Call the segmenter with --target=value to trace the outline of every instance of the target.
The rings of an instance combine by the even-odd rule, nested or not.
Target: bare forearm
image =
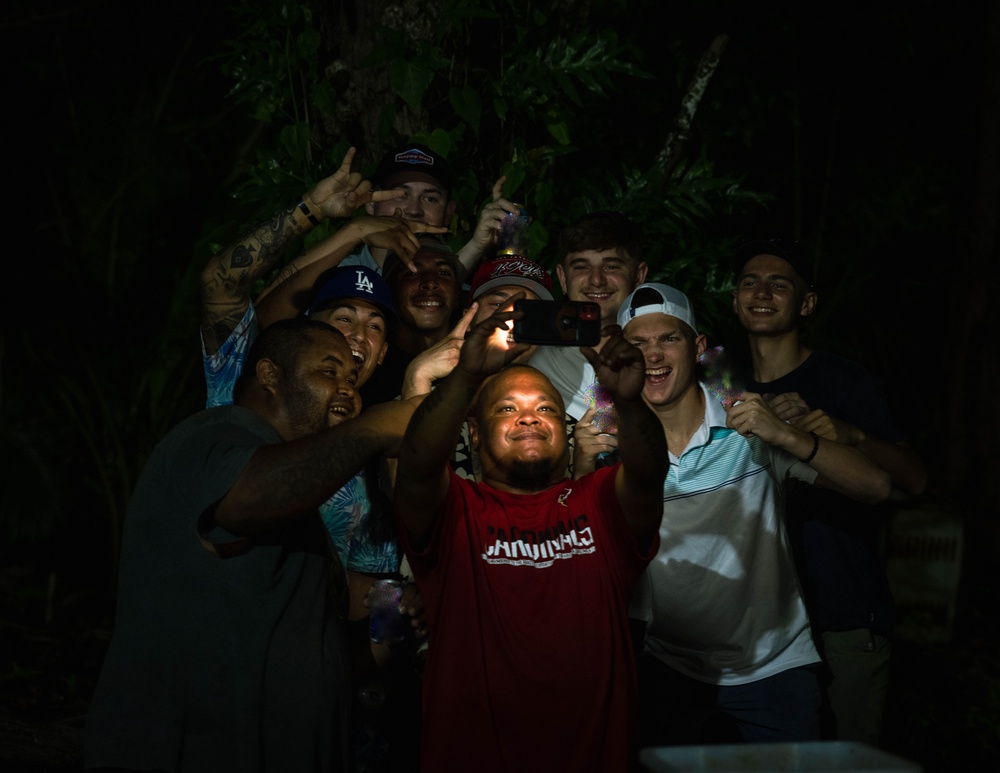
[[[272,321],[295,316],[303,310],[315,283],[323,272],[340,264],[356,247],[362,240],[360,232],[355,223],[348,223],[333,234],[312,246],[289,262],[255,300],[261,320],[262,326]]]
[[[890,476],[858,450],[845,444],[823,438],[814,440],[812,435],[795,431],[803,437],[795,437],[791,443],[783,446],[791,453],[801,459],[808,459],[815,446],[815,454],[807,463],[821,475],[819,484],[836,490],[852,498],[873,504],[886,500],[891,492]]]
[[[399,474],[417,478],[437,473],[450,459],[463,423],[467,417],[473,399],[482,381],[457,368],[425,397],[415,412],[406,430],[399,457]]]
[[[863,439],[856,447],[889,474],[893,485],[904,493],[916,496],[925,492],[927,481],[926,467],[912,449],[905,445],[892,443],[866,434]]]
[[[657,528],[662,512],[662,497],[663,483],[669,466],[668,449],[662,424],[650,408],[641,399],[637,401],[621,402],[616,401],[615,406],[619,416],[618,450],[621,463],[622,485],[619,491],[619,497],[630,525],[637,534],[644,535]]]
[[[631,469],[630,476],[634,475],[637,480],[651,481],[661,487],[669,464],[666,439],[662,424],[651,409],[641,400],[614,403],[619,417],[618,449],[620,461]]]
[[[482,257],[483,251],[476,243],[474,239],[470,239],[465,245],[461,247],[457,254],[459,259],[460,269],[460,274],[459,279],[463,280],[474,272]]]

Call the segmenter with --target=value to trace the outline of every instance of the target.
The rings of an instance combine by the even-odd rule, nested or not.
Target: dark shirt
[[[342,626],[331,589],[345,587],[342,574],[334,581],[330,570],[338,565],[318,513],[273,529],[245,543],[211,522],[210,514],[260,446],[280,442],[280,437],[259,415],[236,405],[202,411],[175,427],[155,448],[136,486],[124,521],[116,626],[88,714],[85,757],[86,766],[152,770],[241,771],[342,769],[348,759],[346,738],[350,684]],[[207,543],[220,545],[218,556]]]
[[[888,503],[871,506],[832,491],[804,485],[796,485],[790,489],[787,500],[786,519],[810,617],[816,632],[867,628],[880,635],[890,636],[892,632],[893,601],[885,573],[879,544],[890,507]],[[745,381],[747,390],[765,394],[799,393],[811,409],[822,409],[832,416],[855,425],[865,432],[889,442],[901,442],[903,438],[891,422],[886,404],[870,374],[857,363],[826,352],[814,351],[799,367],[779,379],[764,384],[749,378]]]

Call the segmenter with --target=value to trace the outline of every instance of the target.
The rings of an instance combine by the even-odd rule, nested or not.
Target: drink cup
[[[391,579],[381,579],[374,582],[368,596],[371,642],[392,644],[400,642],[405,638],[407,621],[405,615],[399,611],[399,605],[402,598],[403,590],[401,582]]]

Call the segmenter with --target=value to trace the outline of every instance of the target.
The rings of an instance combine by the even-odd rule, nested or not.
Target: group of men
[[[124,770],[497,770],[631,770],[641,747],[717,740],[721,715],[745,742],[845,739],[877,743],[890,645],[891,603],[873,542],[877,527],[869,509],[897,490],[918,494],[925,484],[924,468],[892,425],[872,379],[854,363],[805,347],[799,329],[817,305],[810,262],[796,243],[779,240],[746,243],[734,259],[733,309],[748,335],[751,356],[739,401],[721,401],[699,378],[706,343],[687,295],[648,278],[640,229],[623,213],[600,211],[582,217],[560,233],[556,278],[566,299],[598,303],[603,331],[595,347],[527,346],[509,336],[517,298],[552,300],[553,278],[528,256],[495,254],[497,226],[515,207],[498,179],[468,244],[454,251],[444,239],[454,208],[448,162],[425,145],[407,144],[385,154],[370,182],[352,170],[353,148],[335,174],[215,256],[202,273],[202,341],[209,409],[184,421],[161,441],[136,487],[125,522],[116,627],[87,722],[87,767]],[[403,647],[374,644],[367,635],[367,596],[375,579],[404,579],[400,608],[414,631]],[[281,267],[288,246],[328,217],[346,224]],[[384,680],[400,663],[422,691],[420,706],[398,698],[406,680]],[[277,271],[277,277],[252,300],[250,288]],[[361,717],[374,703],[397,709]]]

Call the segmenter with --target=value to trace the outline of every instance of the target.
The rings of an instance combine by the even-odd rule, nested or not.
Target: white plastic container
[[[865,744],[850,742],[802,742],[798,743],[753,744],[726,744],[702,746],[682,746],[647,748],[640,750],[640,761],[651,773],[749,773],[783,773],[790,771],[801,773],[922,773],[922,766]]]

